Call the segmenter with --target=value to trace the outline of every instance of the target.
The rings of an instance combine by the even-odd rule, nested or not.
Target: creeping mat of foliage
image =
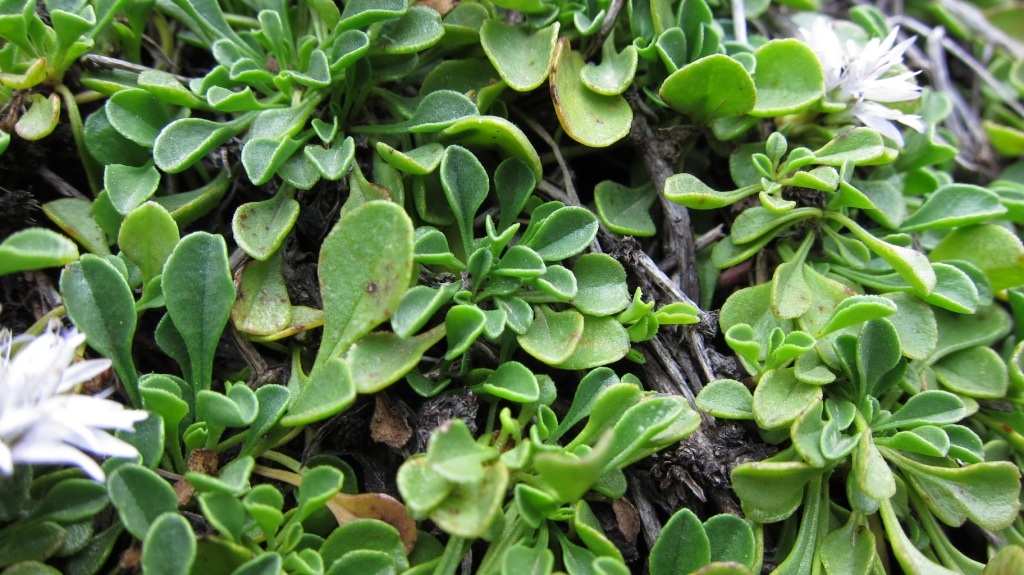
[[[1024,6],[1008,0],[909,0],[876,4],[798,0],[0,0],[0,575],[143,573],[155,575],[691,575],[1011,575],[1024,570],[1024,318],[1024,68]]]

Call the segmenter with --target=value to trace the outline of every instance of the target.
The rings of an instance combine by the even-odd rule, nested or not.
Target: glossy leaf
[[[585,64],[580,54],[572,51],[568,38],[561,38],[556,49],[554,65],[551,70],[549,82],[552,100],[561,125],[568,135],[579,142],[592,147],[603,147],[608,146],[623,138],[629,131],[632,120],[632,109],[622,96],[605,96],[590,90],[581,81],[580,74]]]
[[[952,230],[928,255],[933,261],[962,260],[972,264],[984,272],[995,291],[1017,286],[1024,283],[1024,245],[1017,236],[1005,228],[994,224],[980,224]]]
[[[559,28],[558,22],[535,31],[529,27],[509,25],[497,19],[490,18],[486,20],[480,30],[480,43],[489,59],[504,81],[513,89],[520,92],[527,92],[540,86],[548,76],[553,64]]]
[[[1007,211],[996,194],[978,186],[963,184],[952,184],[940,188],[928,197],[927,201],[902,223],[902,229],[906,231],[919,231],[927,229],[941,229],[959,227],[982,222],[999,217]]]
[[[162,274],[164,265],[180,238],[177,224],[167,210],[153,202],[146,202],[127,215],[121,226],[118,239],[118,244],[125,256],[138,266],[141,272],[143,282],[147,283],[153,278]]]
[[[29,228],[11,234],[0,243],[0,275],[34,269],[60,266],[77,260],[79,256],[78,248],[75,244],[65,237],[52,231],[40,228]]]
[[[688,115],[697,123],[708,124],[717,119],[752,112],[758,99],[754,82],[742,65],[731,57],[721,54],[715,54],[698,59],[675,71],[662,83],[659,94],[664,101],[675,110]]]
[[[821,65],[815,53],[805,44],[795,39],[772,40],[758,49],[754,53],[757,63],[753,79],[757,90],[756,106],[749,114],[760,117],[770,117],[794,113],[807,108],[824,95],[824,78]]]
[[[731,419],[753,419],[753,396],[748,388],[739,381],[728,379],[722,379],[711,382],[702,389],[698,395],[696,401],[696,406],[716,417]]]

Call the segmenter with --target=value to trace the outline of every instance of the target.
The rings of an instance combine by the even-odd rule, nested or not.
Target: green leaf
[[[689,435],[699,427],[701,418],[690,406],[687,400],[681,396],[651,396],[628,408],[613,428],[612,450],[615,456],[605,465],[603,473],[622,468],[651,454]]]
[[[629,336],[624,327],[612,317],[596,317],[588,315],[583,315],[584,321],[583,332],[577,344],[569,357],[555,365],[561,369],[579,370],[591,368],[612,363],[621,359],[629,352],[630,346]]]
[[[34,506],[29,516],[35,521],[54,521],[65,525],[91,518],[107,506],[108,500],[106,490],[102,484],[86,479],[71,478],[60,481],[42,497],[34,502]]]
[[[518,403],[531,403],[537,401],[540,396],[540,389],[535,375],[523,364],[513,361],[508,361],[500,365],[480,386],[481,391],[497,397]]]
[[[712,517],[705,521],[703,526],[710,544],[710,560],[714,562],[734,562],[752,568],[758,558],[754,533],[749,523],[735,515],[724,513]]]
[[[842,223],[860,240],[889,264],[923,297],[931,293],[936,283],[936,275],[925,255],[913,249],[897,246],[879,239],[861,227],[852,220],[833,212],[827,212],[830,216]],[[943,259],[935,256],[935,249],[931,255],[937,259]]]
[[[270,335],[286,329],[292,317],[292,308],[288,293],[282,266],[283,256],[279,250],[266,261],[253,260],[249,262],[238,272],[237,279],[238,296],[231,309],[231,320],[238,330],[247,334],[260,335]]]
[[[615,49],[614,34],[610,34],[602,45],[602,55],[600,64],[585,66],[581,72],[581,80],[590,89],[599,94],[610,96],[618,95],[624,92],[632,82],[636,72],[638,61],[638,53],[635,47],[631,45],[626,46],[621,53],[616,53]]]
[[[168,173],[178,173],[193,165],[204,156],[234,137],[249,125],[255,117],[250,113],[231,122],[221,123],[199,118],[187,118],[176,120],[163,128],[153,145],[153,159],[157,167]]]
[[[711,546],[703,525],[698,517],[688,509],[683,508],[675,513],[664,526],[656,542],[652,547],[649,562],[650,575],[672,575],[695,572],[711,561]]]
[[[983,271],[988,278],[994,292],[1024,284],[1024,245],[1014,233],[1001,226],[993,224],[978,224],[953,230],[932,250],[929,256],[933,261],[962,260],[972,264]]]
[[[480,43],[489,59],[506,84],[518,92],[530,91],[540,86],[551,72],[554,60],[559,27],[557,22],[549,26],[534,30],[527,26],[506,24],[499,19],[490,18],[485,21],[480,29]]]
[[[945,387],[959,394],[971,397],[997,399],[1005,396],[1009,386],[1009,377],[1006,364],[996,351],[988,347],[978,346],[957,352],[941,359],[932,366],[939,381]]]
[[[474,305],[456,305],[449,310],[445,318],[445,322],[448,350],[445,355],[445,359],[450,360],[462,355],[483,332],[487,322],[486,314],[479,308]]]
[[[132,346],[137,320],[134,298],[130,289],[121,273],[108,260],[87,253],[80,261],[72,263],[61,273],[60,290],[72,322],[84,333],[90,346],[112,360],[115,369],[123,381],[132,404],[137,406],[141,404],[137,389],[138,378],[132,356]]]
[[[299,215],[299,204],[286,189],[280,189],[273,198],[259,202],[250,202],[238,207],[232,219],[233,237],[240,247],[249,255],[255,259],[263,261],[268,259],[282,244],[291,230]]]
[[[326,239],[321,249],[319,264],[320,287],[324,303],[325,320],[324,334],[316,364],[320,365],[344,352],[350,345],[389,317],[398,306],[411,278],[413,263],[413,226],[402,207],[392,203],[375,201],[364,204],[343,215]]]
[[[929,229],[944,229],[965,226],[997,218],[1007,212],[998,195],[984,188],[966,184],[950,184],[940,188],[930,195],[924,204],[902,223],[901,229],[905,231],[919,231]]]
[[[160,173],[151,165],[147,164],[141,167],[136,167],[117,164],[105,166],[104,173],[104,185],[109,195],[111,202],[120,214],[126,215],[149,199],[157,189],[160,179]]]
[[[459,484],[476,483],[483,481],[486,473],[484,464],[497,458],[498,453],[494,448],[486,447],[475,442],[464,421],[460,419],[453,419],[432,433],[427,448],[427,461],[431,464],[431,469],[448,480]]]
[[[501,575],[546,575],[552,572],[554,564],[554,553],[548,548],[540,548],[530,547],[522,543],[511,546],[505,553],[502,562]]]
[[[356,519],[335,529],[319,549],[325,565],[331,565],[336,561],[358,551],[368,550],[384,553],[393,561],[397,568],[397,572],[402,572],[410,566],[404,549],[402,540],[397,529],[389,524],[377,519]],[[366,572],[364,571],[349,571],[353,572]]]
[[[241,157],[244,169],[253,185],[262,185],[270,181],[287,160],[302,146],[303,141],[299,139],[294,139],[286,135],[271,137],[252,137],[243,145]]]
[[[425,175],[434,171],[441,162],[445,149],[443,145],[435,142],[429,143],[404,153],[382,142],[377,142],[376,149],[379,155],[390,165],[404,172],[415,175]]]
[[[445,334],[444,326],[438,326],[415,337],[403,337],[387,332],[376,332],[366,335],[351,346],[345,356],[350,367],[357,392],[366,394],[378,392],[403,377],[418,364],[424,353],[443,338]]]
[[[754,82],[743,66],[733,58],[722,54],[715,54],[695,60],[668,76],[661,86],[659,94],[664,101],[675,110],[688,115],[698,124],[708,124],[720,118],[748,113],[753,110],[758,99]]]
[[[226,195],[232,181],[229,177],[229,170],[224,170],[208,183],[194,190],[167,196],[155,196],[155,201],[169,211],[181,229],[206,214],[219,204],[220,200]]]
[[[26,96],[25,101],[29,107],[16,122],[14,129],[18,136],[25,140],[31,141],[40,140],[53,132],[59,122],[61,106],[61,100],[58,94],[52,93],[49,97],[36,93]]]
[[[897,488],[894,474],[873,441],[870,433],[866,433],[858,444],[853,455],[853,479],[863,494],[879,502],[887,500],[895,495]]]
[[[818,149],[813,152],[814,162],[818,164],[839,167],[848,160],[857,165],[868,164],[884,156],[885,152],[884,142],[879,134],[872,129],[857,127],[840,134]]]
[[[508,469],[498,461],[486,467],[482,480],[457,485],[443,502],[430,513],[430,517],[441,529],[455,536],[473,539],[484,535],[501,511],[501,506],[507,490],[509,478]]]
[[[57,553],[63,546],[66,536],[66,530],[54,522],[45,521],[37,523],[31,523],[17,530],[16,537],[8,536],[0,540],[0,567],[4,567],[24,561],[36,561],[45,560]],[[7,568],[4,572],[9,572],[13,569]]]
[[[922,553],[909,538],[901,527],[893,509],[893,503],[889,500],[883,500],[880,505],[880,513],[893,553],[905,571],[912,573],[925,573],[937,575],[955,575],[959,571],[952,571],[933,562]]]
[[[888,417],[876,422],[872,422],[872,429],[878,431],[895,428],[910,429],[923,425],[956,423],[967,415],[967,411],[962,400],[955,395],[948,392],[937,390],[928,390],[910,397],[905,404]]]
[[[795,368],[771,369],[762,376],[753,394],[752,411],[759,426],[764,429],[780,429],[788,426],[809,406],[822,398],[822,387],[806,384],[795,378]]]
[[[171,122],[172,118],[166,107],[156,96],[145,90],[137,89],[129,89],[120,91],[112,96],[105,105],[105,115],[115,130],[130,141],[147,148],[152,148],[161,130]]]
[[[280,555],[275,552],[270,552],[258,556],[240,566],[232,572],[232,575],[276,575],[280,573],[282,569],[282,560]]]
[[[119,246],[126,257],[140,268],[143,283],[147,283],[155,277],[162,274],[164,265],[180,238],[177,224],[164,208],[153,202],[146,202],[127,215],[120,229],[118,240]]]
[[[563,260],[578,254],[587,248],[596,236],[599,225],[597,219],[592,212],[582,207],[566,206],[559,208],[542,221],[534,234],[522,243],[536,251],[546,262]]]
[[[197,546],[195,535],[189,522],[181,515],[173,511],[163,513],[153,521],[144,539],[142,553],[142,567],[146,572],[156,575],[186,575],[191,572],[192,565],[195,559]]]
[[[415,518],[426,517],[428,513],[439,505],[449,494],[455,485],[434,469],[424,456],[416,456],[406,460],[399,468],[396,481],[400,492],[411,514]]]
[[[348,171],[351,166],[354,155],[354,140],[350,135],[340,143],[327,148],[314,145],[307,145],[303,150],[304,155],[316,168],[322,177],[328,180],[336,181],[342,178]]]
[[[195,232],[183,238],[175,247],[164,266],[163,287],[168,313],[186,344],[189,354],[193,383],[198,390],[209,389],[211,385],[214,357],[221,334],[229,318],[235,299],[235,290],[232,280],[224,238],[203,232]]]
[[[636,188],[629,188],[611,181],[605,180],[597,184],[594,190],[595,203],[600,218],[612,231],[620,234],[641,237],[653,236],[656,232],[656,226],[649,212],[650,208],[657,199],[657,195],[653,188],[647,185]]]
[[[632,121],[632,110],[623,96],[606,96],[590,90],[579,78],[584,65],[582,55],[572,51],[568,38],[561,38],[558,43],[549,82],[552,100],[561,125],[567,134],[580,143],[593,147],[606,147],[622,139],[629,131]]]
[[[503,118],[492,116],[465,117],[438,133],[438,141],[446,145],[456,144],[471,147],[497,148],[508,156],[517,158],[529,166],[533,172],[536,182],[542,178],[542,168],[539,156],[527,136],[514,124]]]
[[[939,519],[951,526],[959,526],[969,519],[983,528],[997,530],[1010,525],[1017,517],[1020,507],[1020,470],[1013,464],[1005,461],[979,463],[962,467],[942,467],[924,464],[886,448],[883,454],[901,469],[910,484],[921,496],[925,503]]]
[[[78,198],[64,198],[48,202],[42,206],[43,211],[58,227],[91,252],[97,255],[104,256],[109,255],[108,238],[104,231],[108,227],[100,225],[101,219],[97,211],[106,195],[101,192],[100,196],[93,202]],[[115,236],[120,222],[118,221],[111,226]],[[121,218],[118,213],[113,219]]]
[[[280,421],[283,426],[293,427],[308,424],[332,416],[349,406],[355,400],[356,390],[349,366],[341,357],[337,356],[328,359],[310,374],[297,389],[290,389],[294,398],[286,416]]]
[[[811,106],[824,95],[824,78],[821,64],[813,51],[805,44],[795,39],[772,40],[753,52],[757,62],[753,80],[757,90],[757,102],[750,114],[759,117],[773,117],[798,112]]]
[[[939,336],[934,351],[928,360],[932,363],[953,352],[980,345],[989,345],[1007,335],[1011,330],[1011,317],[1000,305],[991,305],[971,315],[956,314],[942,310],[935,310]]]
[[[117,511],[125,527],[132,535],[141,540],[145,540],[147,533],[153,524],[165,513],[177,513],[177,498],[171,486],[155,472],[137,464],[127,463],[118,467],[107,479],[107,488],[110,499]]]
[[[665,195],[669,200],[693,209],[712,209],[724,207],[732,204],[761,190],[761,185],[752,185],[728,192],[717,192],[692,175],[685,172],[668,177],[665,184]]]
[[[571,302],[580,312],[593,316],[608,316],[621,312],[629,306],[630,299],[625,270],[619,262],[607,255],[594,253],[581,256],[574,265],[573,274],[577,279],[578,292]],[[556,217],[562,210],[551,216]]]
[[[779,521],[791,515],[801,503],[806,483],[822,472],[802,462],[774,461],[762,461],[741,464],[732,471],[731,478],[733,487],[740,499],[743,510],[747,518],[760,523],[769,523]]]
[[[732,379],[722,379],[711,382],[702,389],[696,399],[697,407],[716,417],[720,417],[728,419],[753,419],[753,396],[748,388],[740,382]]]
[[[572,450],[578,446],[595,442],[601,434],[610,429],[620,420],[625,412],[643,398],[643,393],[636,385],[629,383],[620,383],[616,380],[603,383],[593,392],[597,394],[596,399],[592,399],[588,402],[582,404],[579,412],[586,416],[585,411],[589,411],[589,418],[585,426],[571,442],[566,446],[566,450]],[[570,420],[567,414],[566,421]],[[578,415],[574,417],[583,418]]]
[[[79,258],[78,248],[74,243],[65,237],[52,231],[41,228],[29,228],[14,233],[7,237],[0,245],[0,275],[29,270],[60,266],[74,261]]]
[[[550,365],[556,364],[566,360],[574,352],[583,336],[584,316],[577,311],[569,310],[558,312],[547,306],[539,306],[534,314],[534,320],[529,325],[529,329],[518,338],[519,344],[525,352]]]
[[[833,531],[822,540],[819,553],[822,564],[829,575],[847,574],[852,575],[869,575],[875,558],[875,540],[871,530],[867,526],[860,523],[856,515],[852,515],[847,523],[842,527]]]
[[[801,248],[800,253],[791,260],[783,263],[778,266],[773,274],[771,285],[772,312],[779,318],[790,319],[803,315],[812,305],[813,293],[804,278],[804,260],[807,248]],[[809,236],[804,245],[809,246],[808,241],[814,237]]]
[[[453,145],[445,149],[441,162],[440,172],[442,187],[454,213],[461,236],[465,253],[470,254],[473,250],[473,222],[477,211],[483,203],[489,192],[489,178],[486,171],[473,153],[461,146]]]

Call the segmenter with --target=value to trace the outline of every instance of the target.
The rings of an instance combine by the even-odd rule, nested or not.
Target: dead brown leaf
[[[374,441],[397,449],[403,447],[408,442],[412,435],[412,429],[407,419],[385,394],[378,393],[375,397],[375,410],[370,425],[371,437]]]

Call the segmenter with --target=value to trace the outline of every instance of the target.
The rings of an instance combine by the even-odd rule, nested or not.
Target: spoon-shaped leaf
[[[491,18],[485,21],[480,31],[480,42],[487,56],[504,81],[516,91],[527,92],[540,86],[548,76],[553,64],[558,36],[559,22],[538,30],[532,30],[527,26],[506,24],[500,20]]]
[[[77,260],[79,256],[78,248],[71,240],[55,232],[41,228],[29,228],[10,235],[0,244],[0,275],[27,270],[60,266]]]
[[[157,137],[153,145],[153,158],[156,165],[162,170],[169,173],[181,172],[246,128],[255,117],[250,113],[231,122],[221,123],[199,118],[186,118],[174,121],[166,126]]]
[[[413,266],[413,245],[414,231],[411,221],[401,206],[389,202],[373,201],[362,205],[344,214],[326,239],[321,249],[319,264],[320,287],[326,316],[322,344],[315,365],[320,365],[344,352],[351,344],[389,317],[398,306],[410,280]]]
[[[85,335],[90,346],[112,360],[115,370],[122,379],[133,405],[142,405],[137,390],[138,378],[131,352],[137,320],[134,298],[122,274],[108,260],[86,253],[80,261],[71,263],[63,272],[60,279],[60,290],[70,318]]]
[[[756,65],[754,76],[754,82],[757,89],[757,104],[749,114],[760,117],[771,117],[794,113],[807,108],[824,96],[824,77],[821,64],[814,52],[804,43],[795,39],[772,40],[755,51]]]
[[[212,370],[216,348],[228,319],[235,300],[235,289],[232,279],[224,237],[203,232],[194,232],[181,240],[175,247],[164,266],[163,287],[168,312],[188,349],[194,386],[199,390],[210,389]]]
[[[606,96],[593,91],[583,84],[580,75],[584,65],[582,55],[572,51],[568,38],[561,38],[556,49],[555,62],[551,70],[549,83],[551,95],[559,121],[568,135],[583,144],[594,147],[608,146],[623,138],[629,131],[632,121],[632,110],[623,96]]]
[[[753,80],[741,64],[732,58],[722,54],[716,54],[699,59],[672,73],[662,84],[659,94],[664,101],[675,110],[689,115],[696,123],[707,124],[720,118],[748,113],[754,108],[757,98]]]

